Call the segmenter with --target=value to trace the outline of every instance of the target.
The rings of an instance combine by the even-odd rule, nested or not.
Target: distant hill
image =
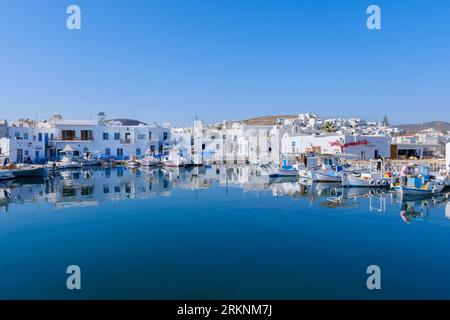
[[[391,126],[399,128],[407,132],[416,132],[421,130],[433,128],[433,129],[443,131],[450,131],[450,123],[443,121],[431,121],[431,122],[408,124],[393,125]],[[249,125],[273,125],[277,124],[277,119],[281,118],[288,119],[297,117],[297,115],[273,115],[271,116],[264,116],[252,118],[239,121],[242,123]]]
[[[110,124],[117,123],[123,126],[133,126],[146,125],[146,123],[137,120],[131,119],[112,119],[105,121]]]
[[[445,131],[450,131],[450,124],[449,122],[441,121],[432,121],[430,122],[411,124],[393,125],[393,127],[397,127],[407,132],[416,132],[424,129],[428,129],[432,128],[436,130]]]
[[[294,115],[275,115],[273,116],[266,116],[258,117],[240,121],[240,122],[244,123],[248,125],[273,125],[277,124],[277,119],[281,118],[286,119],[295,118],[298,116]]]

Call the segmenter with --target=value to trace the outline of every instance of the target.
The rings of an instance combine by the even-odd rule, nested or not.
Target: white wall
[[[341,154],[339,153],[353,154],[359,158],[363,158],[363,160],[368,160],[375,157],[375,151],[377,151],[378,155],[388,158],[390,155],[390,143],[388,138],[383,136],[367,136],[359,135],[355,136],[349,135],[324,135],[320,136],[306,135],[290,135],[289,133],[285,133],[282,138],[281,147],[283,154],[299,154],[313,151],[314,148],[320,148],[321,153]],[[367,144],[358,144],[363,141],[367,141]],[[351,144],[357,142],[356,146]]]
[[[56,124],[54,127],[55,140],[50,145],[55,148],[56,154],[58,154],[58,150],[62,150],[66,145],[70,145],[73,149],[81,154],[86,150],[93,152],[99,155],[105,155],[108,148],[111,156],[118,157],[118,149],[122,149],[123,157],[138,156],[144,156],[145,152],[153,148],[157,154],[161,148],[164,148],[164,145],[170,145],[170,128],[155,126],[116,126],[94,125],[80,125]],[[61,141],[61,132],[64,130],[75,130],[76,141]],[[89,141],[84,141],[80,140],[81,130],[92,130],[93,140]],[[164,141],[164,132],[168,136]],[[117,140],[115,136],[117,132],[119,136]]]
[[[446,146],[446,169],[449,170],[450,170],[450,143],[447,143]]]
[[[0,143],[1,155],[6,156],[13,162],[23,162],[28,158],[30,158],[32,162],[36,162],[45,157],[45,143],[43,135],[39,136],[39,130],[36,128],[25,126],[10,126],[8,129],[8,135],[0,139]],[[38,140],[40,136],[41,140]]]

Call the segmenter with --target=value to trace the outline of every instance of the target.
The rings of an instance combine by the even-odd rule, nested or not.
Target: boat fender
[[[377,180],[376,183],[377,186],[380,186],[381,185],[381,181],[379,180]]]
[[[387,181],[386,180],[382,180],[381,184],[384,186],[388,185],[387,184]]]
[[[370,180],[369,183],[369,185],[373,186],[374,184],[375,186],[375,180]]]

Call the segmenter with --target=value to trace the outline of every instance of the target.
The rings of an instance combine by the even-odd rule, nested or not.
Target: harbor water
[[[450,298],[450,229],[448,191],[424,198],[403,198],[391,190],[342,188],[338,185],[303,185],[291,179],[270,179],[261,168],[249,166],[214,166],[181,170],[112,168],[108,169],[65,171],[52,178],[15,180],[0,183],[0,299],[7,299],[254,299],[331,299]],[[75,264],[81,268],[81,290],[68,290],[66,268]],[[367,268],[372,265],[380,266],[381,290],[369,290],[367,286]]]

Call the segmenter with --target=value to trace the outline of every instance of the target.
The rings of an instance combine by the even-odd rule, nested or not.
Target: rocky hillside
[[[418,123],[414,124],[410,124],[394,125],[394,127],[397,127],[407,132],[416,132],[424,129],[428,129],[432,128],[436,130],[445,131],[450,131],[450,123],[443,121],[431,121],[433,122]]]
[[[277,123],[277,119],[282,118],[286,119],[290,118],[294,118],[298,116],[292,115],[276,115],[272,116],[265,116],[253,118],[245,120],[240,121],[248,125],[274,125]]]

